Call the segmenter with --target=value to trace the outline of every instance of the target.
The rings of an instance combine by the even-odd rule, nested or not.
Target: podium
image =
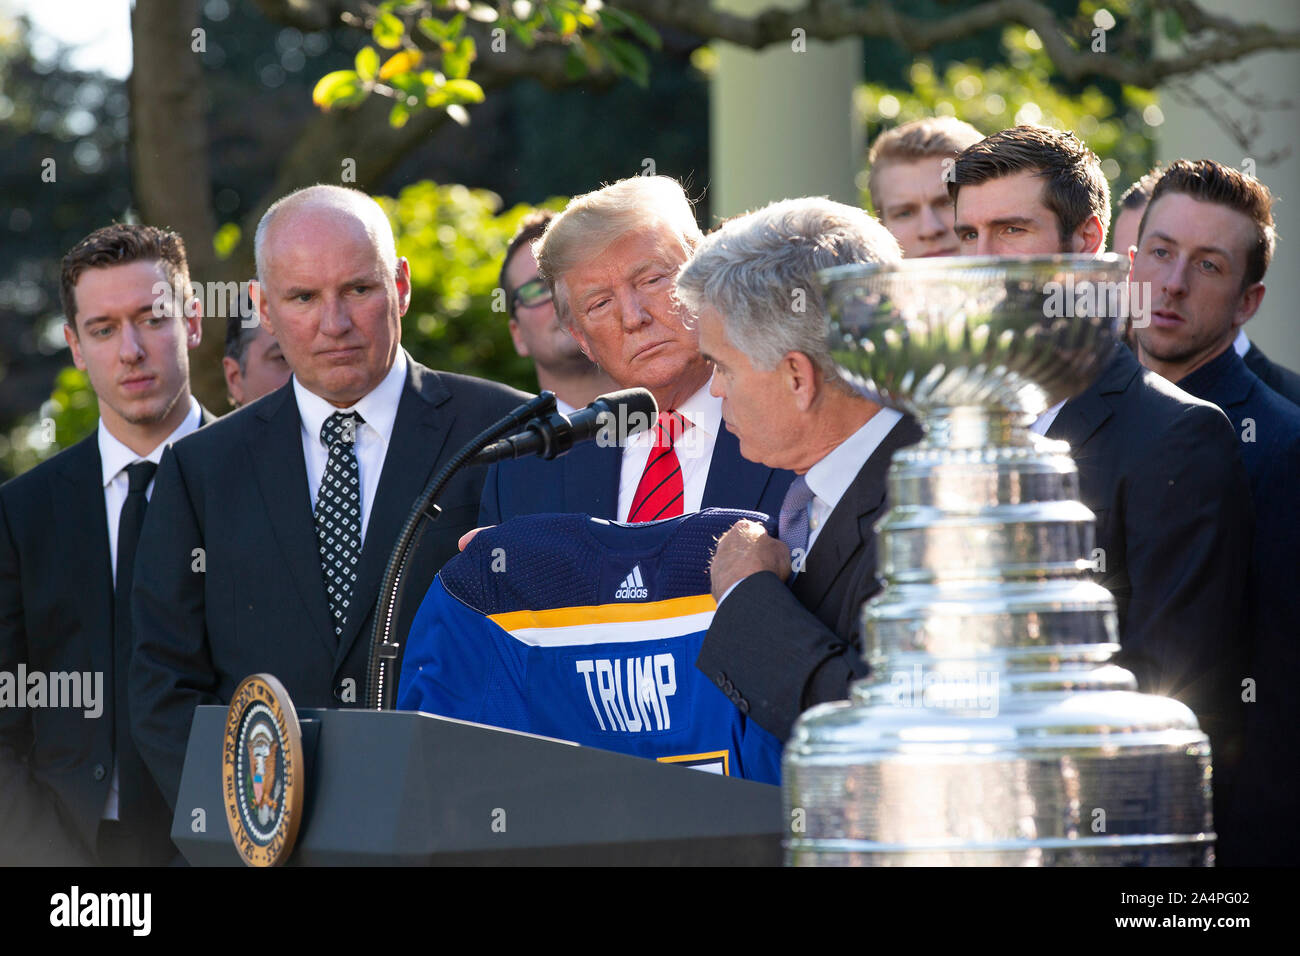
[[[784,829],[780,788],[540,737],[414,712],[299,709],[306,782],[302,820],[289,865],[780,865]],[[171,838],[188,861],[195,866],[242,865],[227,825],[222,792],[222,742],[227,709],[221,706],[199,706],[192,723]]]

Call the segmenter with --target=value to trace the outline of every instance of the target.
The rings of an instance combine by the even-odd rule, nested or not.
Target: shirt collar
[[[679,441],[691,441],[690,435],[697,429],[715,440],[722,424],[721,399],[710,394],[712,377],[709,382],[674,409],[693,425]],[[629,444],[644,445],[648,446],[653,445],[656,437],[656,430],[652,427],[647,430],[630,437]],[[660,412],[670,411],[661,408]],[[697,441],[699,433],[695,433]]]
[[[883,407],[860,428],[809,469],[804,478],[815,496],[833,510],[857,476],[863,465],[876,450],[897,422],[902,419],[902,414],[895,409]]]
[[[108,431],[101,416],[98,426],[98,444],[101,461],[103,487],[107,487],[122,470],[132,463],[143,460],[159,463],[166,447],[198,429],[202,419],[202,409],[192,394],[189,398],[189,412],[181,423],[173,432],[146,455],[142,457],[125,445]]]
[[[1244,330],[1244,327],[1240,327],[1233,343],[1233,348],[1239,356],[1244,358],[1251,344]]]
[[[322,426],[328,417],[336,412],[357,412],[368,426],[374,429],[387,445],[390,439],[401,394],[405,384],[408,360],[404,349],[400,348],[390,370],[381,382],[361,399],[347,408],[338,408],[301,385],[296,375],[292,378],[293,388],[304,431],[312,440],[319,441]]]

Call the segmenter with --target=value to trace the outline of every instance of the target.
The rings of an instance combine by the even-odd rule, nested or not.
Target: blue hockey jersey
[[[715,540],[741,517],[764,521],[764,515],[732,510],[710,509],[676,518],[633,526],[569,513],[522,516],[479,533],[464,552],[445,565],[423,600],[408,636],[398,689],[397,707],[574,741],[580,744],[775,784],[780,782],[781,742],[749,719],[694,665],[716,606],[710,593],[708,567]]]

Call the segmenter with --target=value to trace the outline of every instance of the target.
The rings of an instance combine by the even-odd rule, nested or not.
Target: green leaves
[[[356,73],[361,80],[367,82],[373,82],[376,78],[379,70],[380,62],[379,55],[374,48],[367,46],[358,51],[355,58]]]
[[[477,24],[492,24],[494,52],[504,29],[507,40],[531,48],[542,42],[567,47],[566,72],[574,79],[603,70],[627,78],[644,88],[649,82],[650,64],[644,48],[658,49],[662,44],[658,32],[639,16],[585,0],[537,0],[528,4],[495,4],[473,0],[385,0],[372,9],[371,33],[374,44],[357,52],[353,70],[337,71],[321,78],[313,92],[313,101],[323,109],[354,106],[373,92],[396,100],[389,122],[396,128],[408,122],[414,110],[422,108],[445,109],[456,122],[469,122],[464,106],[483,102],[483,88],[470,77],[478,52],[473,30],[485,29]],[[426,68],[427,59],[441,67],[435,72]],[[386,58],[380,50],[396,51]]]
[[[395,14],[384,12],[378,17],[372,30],[374,41],[380,46],[386,49],[398,49],[402,44],[405,33],[405,25]]]
[[[313,91],[313,103],[325,111],[338,107],[348,107],[356,105],[366,98],[369,92],[359,74],[353,70],[342,70],[328,73],[319,80]]]

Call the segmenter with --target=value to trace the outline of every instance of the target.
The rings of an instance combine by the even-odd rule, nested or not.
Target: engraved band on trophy
[[[1127,262],[1113,255],[921,259],[885,266],[844,266],[823,272],[833,353],[840,370],[882,402],[915,414],[927,429],[923,442],[895,453],[888,480],[890,509],[876,528],[882,591],[863,607],[863,646],[872,674],[853,685],[850,700],[813,707],[797,722],[783,758],[787,861],[795,865],[1210,865],[1213,861],[1210,746],[1190,709],[1173,699],[1137,693],[1133,675],[1108,661],[1119,648],[1114,600],[1088,573],[1093,555],[1094,514],[1080,502],[1077,473],[1067,445],[1028,431],[1038,414],[1085,389],[1114,348],[1127,304]]]

